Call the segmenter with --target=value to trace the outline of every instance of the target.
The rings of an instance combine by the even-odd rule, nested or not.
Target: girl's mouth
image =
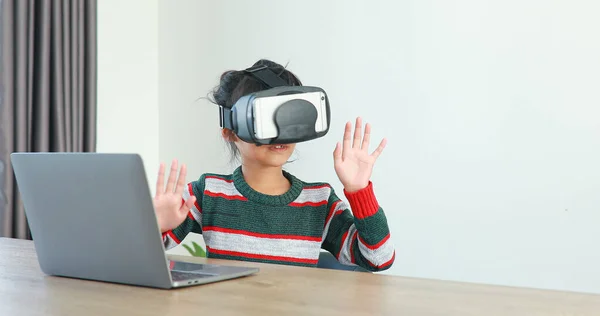
[[[276,144],[278,145],[271,145],[269,146],[269,150],[277,152],[285,152],[289,146],[281,144]]]

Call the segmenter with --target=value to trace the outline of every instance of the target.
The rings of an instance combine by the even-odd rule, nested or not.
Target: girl
[[[296,144],[258,146],[241,141],[231,130],[222,129],[222,136],[229,145],[233,158],[241,158],[241,165],[231,175],[204,174],[197,180],[185,185],[186,166],[182,165],[177,179],[178,163],[173,161],[165,189],[164,185],[165,165],[160,165],[154,205],[166,249],[176,246],[190,232],[202,234],[206,244],[208,257],[316,267],[321,248],[327,250],[344,265],[356,265],[371,271],[381,271],[389,268],[394,261],[395,255],[386,218],[375,197],[370,179],[374,163],[385,147],[385,138],[372,154],[368,153],[371,126],[366,124],[363,135],[361,118],[357,118],[353,138],[351,122],[346,123],[342,145],[338,142],[333,153],[334,166],[336,173],[344,187],[344,193],[350,205],[340,199],[328,183],[306,183],[282,169],[294,150]],[[220,84],[213,92],[214,103],[230,108],[241,97],[247,94],[267,89],[264,84],[241,71],[228,71],[221,76]],[[259,60],[255,65],[266,65],[290,85],[302,85],[297,77],[279,64],[266,60]]]

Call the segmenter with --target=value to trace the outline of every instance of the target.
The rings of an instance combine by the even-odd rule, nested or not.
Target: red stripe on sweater
[[[243,196],[239,195],[227,195],[223,193],[217,193],[206,190],[205,189],[204,194],[211,197],[218,197],[223,198],[229,200],[236,200],[247,201],[247,198]]]
[[[389,266],[394,262],[395,258],[395,252],[394,250],[392,258],[387,262],[382,264],[380,267],[381,268],[385,268]]]
[[[195,197],[193,190],[192,183],[189,183],[188,186],[188,191],[190,195],[190,197],[194,196]],[[195,199],[194,204],[197,210],[201,213],[202,213],[202,209],[200,207],[198,203],[198,199],[196,197],[196,201]]]
[[[372,250],[375,250],[382,246],[390,237],[390,236],[389,232],[380,242],[374,245],[370,245],[365,242],[360,236],[358,237],[361,243],[362,243],[368,248]]]
[[[334,202],[331,207],[328,215],[325,222],[324,228],[325,228],[334,214],[334,211],[337,206],[341,201],[342,200],[337,200],[339,201]]]
[[[338,261],[340,260],[340,257],[344,247],[344,243],[347,237],[348,233],[348,231],[345,231],[345,232],[342,237],[340,249],[337,257]]]
[[[296,240],[301,240],[319,242],[321,241],[321,237],[317,237],[296,235],[273,234],[269,234],[259,233],[249,231],[233,229],[226,228],[213,226],[207,226],[203,227],[203,232],[212,231],[233,234],[237,234],[261,238],[277,239]]]
[[[304,206],[316,207],[324,205],[325,205],[329,202],[326,200],[322,200],[324,201],[314,202],[310,201],[304,202],[299,203],[295,202],[290,203],[289,206],[298,207],[306,207]]]
[[[365,257],[365,261],[372,267],[377,269],[381,269],[385,268],[389,266],[394,262],[395,258],[395,251],[394,251],[391,259],[388,261],[378,266],[374,264],[367,259]]]
[[[181,242],[175,235],[172,231],[168,231],[167,235],[168,234],[177,244],[180,244]]]
[[[355,231],[352,237],[350,242],[351,242],[350,250],[351,258],[351,263],[356,263],[354,252],[354,245],[358,235],[358,231]]]
[[[317,264],[319,259],[310,259],[290,257],[276,256],[267,255],[255,254],[240,252],[216,249],[206,246],[209,253],[228,256],[240,257],[252,259],[258,259],[274,261],[279,261],[300,263],[311,264]]]
[[[215,176],[206,176],[205,179],[215,179],[230,183],[231,183],[235,182],[231,179],[227,179]]]

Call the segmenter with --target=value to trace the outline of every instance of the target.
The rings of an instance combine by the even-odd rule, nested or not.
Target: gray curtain
[[[27,239],[31,237],[9,160],[10,152],[94,152],[96,144],[96,0],[0,0],[1,25],[0,138],[0,236]]]

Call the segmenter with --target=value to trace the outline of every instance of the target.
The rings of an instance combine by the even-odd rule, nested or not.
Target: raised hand
[[[177,178],[178,164],[177,160],[173,160],[170,171],[166,187],[164,185],[165,166],[162,162],[160,165],[156,187],[156,194],[153,202],[159,225],[161,232],[168,231],[177,227],[184,221],[190,209],[194,204],[196,200],[194,196],[190,197],[185,203],[182,203],[183,199],[183,191],[187,185],[185,179],[187,170],[185,164],[182,166],[178,177]]]
[[[366,123],[364,134],[361,142],[362,124],[362,120],[359,116],[356,120],[356,125],[353,138],[351,137],[352,125],[349,121],[345,127],[343,142],[343,146],[338,142],[333,154],[335,171],[346,191],[353,192],[360,190],[368,186],[372,172],[373,167],[376,160],[382,152],[387,142],[385,138],[381,141],[379,145],[372,154],[367,153],[370,141],[371,125]]]

